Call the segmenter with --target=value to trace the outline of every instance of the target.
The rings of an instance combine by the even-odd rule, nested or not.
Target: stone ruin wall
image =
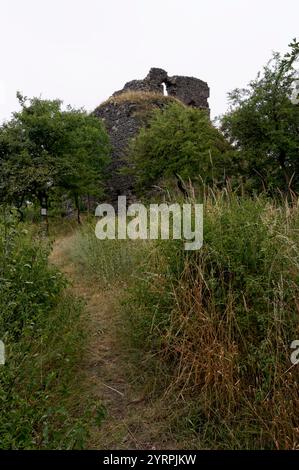
[[[174,97],[186,105],[191,106],[209,111],[208,96],[209,98],[209,88],[207,84],[201,80],[191,77],[177,76],[169,77],[166,71],[156,68],[152,68],[146,78],[142,80],[134,80],[126,83],[123,89],[114,93],[110,99],[101,105],[94,111],[94,115],[102,119],[109,134],[112,147],[112,161],[109,168],[109,175],[107,185],[107,194],[109,201],[115,204],[117,200],[117,195],[126,195],[129,202],[134,201],[133,186],[133,176],[119,174],[118,171],[127,164],[125,157],[129,142],[138,132],[145,123],[143,110],[144,106],[141,100],[117,100],[118,96],[127,92],[151,92],[157,95],[150,100],[151,107],[162,108],[167,102],[167,98],[164,96],[165,88],[168,96]]]
[[[209,96],[209,88],[206,82],[193,77],[175,76],[169,77],[165,70],[156,68],[151,68],[147,77],[143,80],[134,80],[126,83],[123,89],[114,93],[113,97],[128,91],[145,91],[163,94],[164,90],[163,83],[165,86],[168,96],[172,96],[183,102],[186,105],[209,110],[208,98]]]

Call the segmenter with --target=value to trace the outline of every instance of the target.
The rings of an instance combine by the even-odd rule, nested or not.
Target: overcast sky
[[[130,80],[144,78],[151,67],[161,67],[171,75],[184,75],[197,77],[208,82],[211,96],[209,101],[213,116],[223,113],[227,108],[227,92],[236,87],[242,87],[252,79],[270,57],[273,50],[285,52],[288,44],[294,37],[299,37],[299,0],[79,0],[0,0],[0,120],[9,118],[11,112],[17,110],[16,91],[20,90],[28,97],[40,95],[44,98],[60,98],[67,104],[91,110]]]

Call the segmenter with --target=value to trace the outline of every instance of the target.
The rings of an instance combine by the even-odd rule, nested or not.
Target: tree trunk
[[[81,224],[80,214],[80,210],[79,197],[77,193],[75,195],[74,193],[75,206],[77,210],[77,220],[78,224]]]
[[[91,207],[90,196],[91,195],[87,194],[87,207],[88,213],[89,215],[91,211]]]
[[[291,180],[286,167],[285,163],[286,157],[286,153],[284,149],[281,149],[279,153],[279,162],[284,176],[286,187],[285,191],[287,195],[290,191],[291,190],[290,185]]]
[[[49,229],[48,210],[48,194],[47,196],[46,192],[39,192],[38,195],[39,203],[40,201],[41,215],[42,221],[46,222],[45,223],[46,230],[45,231],[47,237],[49,234]],[[43,214],[43,210],[45,210],[45,214]]]

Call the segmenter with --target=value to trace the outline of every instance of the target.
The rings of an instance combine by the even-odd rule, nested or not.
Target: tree
[[[81,109],[77,110],[69,107],[63,112],[61,100],[43,100],[38,98],[28,99],[18,94],[21,110],[13,114],[13,118],[0,128],[0,193],[1,201],[13,204],[20,208],[25,198],[37,198],[41,206],[47,207],[51,192],[57,188],[72,195],[78,208],[79,196],[89,192],[99,195],[103,192],[102,182],[110,151],[108,137],[101,122]]]
[[[91,196],[102,197],[104,192],[104,181],[106,174],[106,170],[109,159],[110,148],[108,135],[99,119],[88,114],[82,111],[69,108],[68,112],[64,113],[64,125],[65,135],[68,136],[68,140],[62,161],[58,169],[57,180],[58,186],[68,191],[74,200],[78,215],[78,223],[80,220],[79,212],[80,208],[80,197],[84,195]]]
[[[229,165],[228,153],[230,148],[221,134],[211,123],[206,111],[184,106],[178,103],[173,103],[162,109],[155,110],[147,126],[143,128],[132,142],[128,157],[130,164],[130,172],[134,175],[137,191],[141,192],[150,188],[164,178],[177,178],[179,187],[181,180],[190,180],[194,181],[198,178],[208,183],[220,182],[225,177],[226,165]]]
[[[231,105],[229,112],[221,118],[221,127],[225,136],[237,151],[241,172],[252,188],[271,191],[276,188],[286,191],[298,191],[299,177],[299,160],[298,156],[299,146],[299,108],[291,99],[295,73],[294,64],[299,55],[299,43],[294,39],[289,46],[291,51],[282,57],[279,53],[274,53],[272,60],[264,67],[263,72],[244,89],[236,89],[229,94]]]

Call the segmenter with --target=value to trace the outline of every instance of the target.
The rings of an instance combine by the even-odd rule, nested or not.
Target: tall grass
[[[95,237],[95,226],[96,222],[93,220],[85,223],[76,233],[71,251],[71,256],[74,262],[81,271],[95,278],[106,285],[113,285],[118,282],[127,282],[132,276],[136,275],[136,268],[143,256],[145,247],[145,243],[141,241],[132,242],[131,240],[100,240]]]
[[[204,247],[198,252],[185,252],[180,241],[163,241],[150,253],[150,264],[143,265],[131,290],[126,315],[131,319],[131,334],[136,347],[144,349],[151,361],[153,356],[160,358],[168,384],[166,394],[169,400],[177,401],[178,410],[183,407],[184,422],[193,433],[199,447],[218,448],[262,448],[291,449],[298,448],[298,367],[290,363],[290,343],[299,337],[299,284],[299,242],[298,204],[275,204],[262,197],[254,199],[239,198],[233,194],[224,191],[216,194],[212,193],[205,199],[204,232]]]

